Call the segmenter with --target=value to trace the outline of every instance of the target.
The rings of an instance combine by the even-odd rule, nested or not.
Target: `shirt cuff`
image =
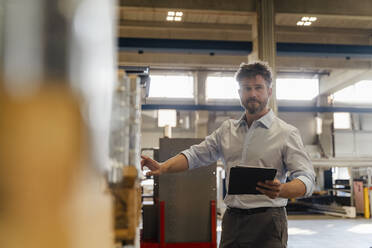
[[[298,176],[300,177],[295,178],[300,180],[305,184],[306,190],[306,192],[304,196],[308,197],[312,195],[313,191],[313,184],[311,180],[305,176]]]
[[[193,156],[189,149],[183,151],[179,154],[182,154],[187,158],[188,162],[188,169],[190,170],[196,168],[194,161]]]

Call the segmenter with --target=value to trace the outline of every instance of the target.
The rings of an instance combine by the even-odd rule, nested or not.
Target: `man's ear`
[[[268,96],[271,97],[272,93],[272,87],[269,87],[268,92]]]

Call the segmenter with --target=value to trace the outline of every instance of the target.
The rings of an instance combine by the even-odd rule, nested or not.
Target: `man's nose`
[[[248,94],[249,97],[256,97],[257,95],[257,91],[256,91],[253,89],[249,91]]]

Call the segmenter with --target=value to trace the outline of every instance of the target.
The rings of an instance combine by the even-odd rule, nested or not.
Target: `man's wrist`
[[[302,181],[297,179],[292,180],[292,181],[282,184],[281,192],[279,193],[279,197],[284,198],[288,198],[286,199],[292,198],[303,197],[306,192],[306,187]],[[302,191],[305,190],[305,192]]]
[[[168,169],[168,167],[165,163],[164,161],[164,163],[160,163],[160,169],[159,167],[160,173],[160,174],[164,174],[167,173]]]

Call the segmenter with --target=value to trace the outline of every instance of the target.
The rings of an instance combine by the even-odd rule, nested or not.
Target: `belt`
[[[263,207],[247,209],[233,208],[229,207],[226,209],[232,213],[242,214],[246,215],[250,215],[260,213],[266,212],[268,209],[272,209],[272,207]]]

